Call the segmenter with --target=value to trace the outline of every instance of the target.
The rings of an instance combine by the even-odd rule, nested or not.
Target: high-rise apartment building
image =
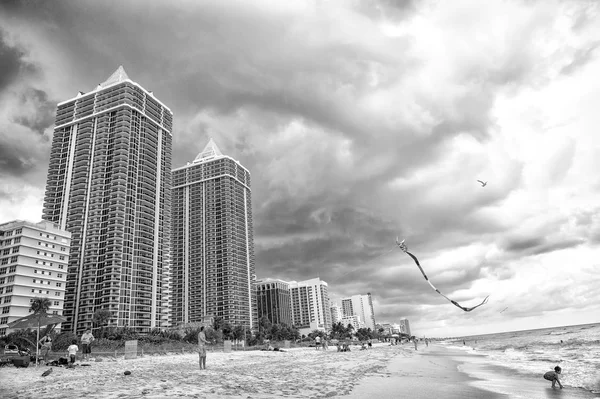
[[[0,225],[0,336],[7,334],[7,324],[17,319],[29,315],[31,303],[35,297],[47,297],[50,301],[49,313],[62,316],[65,293],[66,277],[70,249],[71,234],[48,222],[33,223],[25,221],[13,221]]]
[[[399,327],[400,333],[409,335],[410,336],[411,336],[411,332],[409,322],[409,320],[405,318],[401,318],[403,319],[400,319]]]
[[[43,218],[72,233],[71,252],[68,268],[64,315],[68,321],[63,324],[63,329],[79,332],[91,326],[94,312],[100,309],[111,310],[110,326],[127,326],[139,332],[148,332],[151,328],[169,325],[168,314],[165,310],[168,300],[168,278],[170,259],[170,239],[172,112],[149,91],[130,79],[120,66],[107,80],[88,93],[79,92],[76,97],[58,104],[44,202]]]
[[[341,300],[344,318],[345,317],[357,315],[364,325],[364,328],[370,328],[373,332],[375,329],[375,320],[372,299],[371,294],[367,292],[367,295],[355,295]]]
[[[257,323],[256,282],[254,255],[250,172],[236,160],[222,153],[211,138],[206,146],[191,163],[173,170],[173,288],[172,307],[173,323],[185,324],[202,320],[206,316],[220,317],[233,326],[240,325],[253,328]]]
[[[290,288],[289,283],[281,280],[268,278],[257,282],[257,296],[258,316],[259,320],[265,315],[271,323],[292,326],[291,317]]]
[[[290,282],[292,318],[292,323],[299,330],[301,334],[306,335],[315,330],[329,331],[332,326],[331,319],[330,302],[328,290],[328,284],[318,278],[298,282],[294,281]]]

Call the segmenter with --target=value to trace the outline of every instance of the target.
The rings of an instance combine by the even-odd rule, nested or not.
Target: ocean
[[[561,383],[567,387],[581,388],[596,393],[600,393],[600,323],[590,324],[549,328],[463,337],[450,339],[440,342],[448,347],[463,350],[470,353],[486,356],[486,361],[498,366],[508,368],[517,373],[533,378],[542,378],[543,374],[558,365],[562,368]]]

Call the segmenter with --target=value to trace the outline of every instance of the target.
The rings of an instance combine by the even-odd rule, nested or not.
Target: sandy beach
[[[208,353],[206,370],[198,370],[198,356],[192,353],[142,357],[130,360],[105,358],[102,362],[88,362],[89,366],[78,366],[72,370],[56,366],[47,378],[40,375],[50,367],[43,366],[20,369],[9,367],[0,369],[0,397],[5,398],[161,398],[177,397],[210,398],[236,397],[245,398],[320,398],[344,396],[348,398],[386,397],[393,398],[480,398],[484,399],[532,397],[519,395],[522,391],[517,380],[501,385],[507,395],[486,388],[486,382],[493,388],[495,382],[473,377],[459,371],[458,365],[472,364],[467,359],[476,359],[440,347],[432,346],[415,351],[412,346],[390,346],[386,344],[375,344],[372,350],[360,350],[357,346],[350,352],[339,353],[332,346],[327,352],[313,348],[291,349],[285,352],[247,351]],[[537,392],[544,397],[595,397],[569,395],[575,391],[567,390],[548,393],[548,386],[543,380],[531,382],[527,389]],[[123,375],[126,370],[132,371],[130,376]],[[459,362],[456,357],[463,356]]]

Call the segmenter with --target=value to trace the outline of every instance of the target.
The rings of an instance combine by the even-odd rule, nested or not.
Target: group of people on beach
[[[91,345],[95,338],[92,333],[91,329],[86,329],[80,339],[82,348],[83,360],[88,360],[91,353]],[[38,343],[43,358],[44,364],[48,363],[49,352],[52,350],[52,338],[48,335],[46,335],[40,339]],[[73,339],[67,350],[67,364],[71,367],[74,365],[79,348],[77,339]]]

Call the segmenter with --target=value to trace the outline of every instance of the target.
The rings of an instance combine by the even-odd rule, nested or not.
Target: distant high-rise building
[[[292,326],[291,317],[290,288],[289,283],[281,280],[267,278],[257,282],[257,297],[258,315],[259,321],[264,315],[274,324],[282,324]]]
[[[400,333],[410,335],[408,336],[412,336],[411,333],[409,322],[409,320],[405,318],[401,318],[400,321],[399,325]]]
[[[331,319],[332,325],[342,321],[343,315],[342,309],[339,305],[335,304],[337,305],[331,305],[330,309],[331,311]]]
[[[291,294],[292,320],[293,325],[299,329],[300,333],[306,335],[314,330],[328,331],[332,328],[331,319],[330,303],[327,283],[317,278],[298,282],[295,281],[289,282]]]
[[[236,160],[222,153],[211,138],[206,146],[191,163],[173,170],[173,287],[172,308],[173,322],[177,324],[196,322],[207,316],[220,317],[233,326],[240,325],[253,328],[257,321],[256,288],[250,179],[250,172]]]
[[[58,104],[44,202],[43,218],[72,233],[71,255],[69,259],[64,315],[68,321],[63,324],[63,329],[79,333],[92,326],[92,317],[97,310],[104,309],[111,311],[110,326],[127,326],[139,332],[148,332],[151,328],[168,326],[168,279],[170,255],[172,112],[150,92],[130,79],[121,66],[107,80],[88,93],[79,93],[76,97]]]
[[[30,313],[31,303],[35,297],[44,297],[50,300],[49,313],[62,316],[65,293],[66,274],[70,248],[71,234],[48,222],[33,223],[24,221],[13,221],[0,225],[0,336],[7,334],[7,324]]]
[[[355,331],[361,328],[364,328],[364,323],[359,319],[361,318],[357,315],[353,315],[349,316],[344,316],[341,320],[342,326],[346,327],[349,325],[351,325]]]
[[[342,308],[344,317],[358,315],[365,328],[369,328],[373,331],[375,331],[375,320],[373,307],[371,294],[367,292],[367,295],[355,295],[348,298],[342,299]]]

